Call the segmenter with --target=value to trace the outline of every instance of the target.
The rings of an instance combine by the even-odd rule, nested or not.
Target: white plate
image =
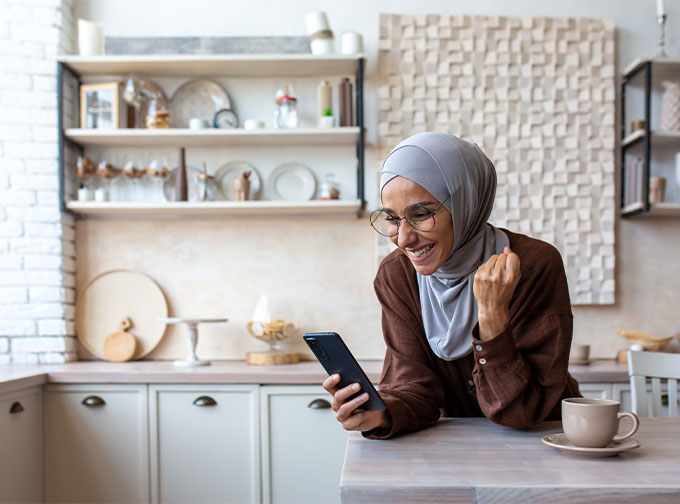
[[[214,116],[218,110],[231,107],[229,96],[219,83],[209,80],[196,80],[185,83],[176,90],[171,99],[169,108],[170,112],[171,128],[188,128],[190,118],[199,118],[207,120],[212,127]]]
[[[187,179],[188,201],[199,201],[200,199],[198,194],[199,190],[198,185],[198,180],[197,175],[202,172],[195,167],[187,166]],[[176,200],[176,186],[175,182],[176,176],[175,176],[177,168],[173,168],[171,171],[171,175],[165,181],[163,185],[163,193],[166,200],[171,202]]]
[[[595,448],[579,447],[574,445],[569,441],[564,433],[544,435],[541,439],[542,443],[566,453],[586,457],[598,458],[614,456],[629,450],[635,449],[640,447],[640,443],[636,440],[631,438],[618,442],[613,440],[607,447],[601,448]]]
[[[234,200],[233,193],[232,180],[236,178],[240,178],[244,172],[251,171],[249,178],[251,182],[250,193],[250,200],[256,200],[261,188],[261,178],[254,166],[244,161],[231,161],[219,167],[215,173],[215,179],[219,192],[224,200]]]
[[[293,162],[283,164],[274,169],[268,178],[267,183],[267,194],[271,200],[303,201],[310,200],[314,197],[316,190],[316,179],[313,173],[309,168],[302,164]]]

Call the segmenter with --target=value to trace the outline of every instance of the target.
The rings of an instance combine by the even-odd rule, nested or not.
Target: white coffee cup
[[[351,31],[344,31],[341,36],[341,53],[346,55],[357,54],[363,53],[363,42],[362,37],[359,33]]]
[[[253,119],[248,119],[244,121],[243,125],[244,129],[248,130],[261,129],[265,128],[265,123],[262,121],[257,120]]]
[[[210,128],[210,124],[208,120],[201,118],[190,118],[189,121],[189,129],[203,129]]]
[[[105,188],[99,188],[95,189],[94,193],[94,197],[95,201],[100,202],[104,202],[109,200],[109,196],[108,193]]]
[[[78,42],[79,54],[82,56],[94,56],[103,54],[103,29],[101,24],[85,20],[86,19],[78,19]]]

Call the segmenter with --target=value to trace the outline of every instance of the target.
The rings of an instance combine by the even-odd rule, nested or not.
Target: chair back
[[[678,417],[678,406],[677,381],[680,377],[680,354],[639,351],[628,351],[628,362],[632,402],[632,410],[640,417],[648,416],[649,407],[646,382],[647,378],[651,378],[652,390],[651,402],[653,417],[664,416],[662,405],[662,390],[661,379],[667,380],[668,416]]]

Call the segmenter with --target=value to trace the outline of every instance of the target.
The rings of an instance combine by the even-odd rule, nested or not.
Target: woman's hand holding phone
[[[336,418],[342,425],[345,430],[368,431],[378,427],[387,428],[391,428],[391,421],[387,410],[378,411],[374,410],[356,410],[369,399],[369,393],[364,393],[359,395],[353,399],[347,401],[348,398],[359,392],[361,386],[357,383],[351,384],[343,388],[336,388],[341,379],[340,374],[333,374],[326,379],[323,383],[323,388],[329,392],[333,397],[331,408],[336,412]]]

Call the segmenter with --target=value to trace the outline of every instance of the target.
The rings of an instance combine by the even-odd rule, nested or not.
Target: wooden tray
[[[137,340],[137,347],[132,359],[139,359],[150,353],[158,344],[164,335],[167,325],[159,320],[168,316],[168,306],[163,291],[152,279],[142,272],[120,269],[104,272],[90,280],[79,292],[77,297],[75,319],[78,338],[85,348],[98,358],[105,359],[104,342],[108,335],[117,332],[120,323],[126,316],[132,320],[132,326],[129,331]]]

